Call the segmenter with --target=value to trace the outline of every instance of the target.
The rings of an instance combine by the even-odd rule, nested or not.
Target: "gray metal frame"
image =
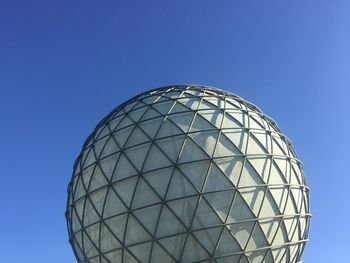
[[[273,135],[277,136],[283,140],[288,147],[284,155],[273,154],[266,149],[266,153],[255,155],[269,158],[271,166],[275,164],[276,157],[298,165],[302,172],[302,165],[292,147],[289,139],[284,136],[274,121],[262,113],[258,107],[233,94],[210,87],[186,85],[182,86],[169,86],[145,92],[136,96],[117,107],[98,124],[94,131],[87,139],[80,154],[75,162],[73,176],[68,188],[68,197],[66,214],[69,237],[76,257],[79,262],[114,262],[106,256],[114,251],[101,253],[100,249],[102,236],[101,231],[102,225],[108,229],[121,246],[116,251],[120,251],[122,262],[129,262],[126,258],[132,258],[132,262],[144,262],[129,248],[150,242],[150,251],[147,262],[156,262],[152,257],[152,251],[156,246],[161,248],[173,262],[183,262],[183,257],[188,239],[194,239],[208,257],[194,262],[250,262],[256,253],[263,254],[262,262],[274,259],[271,251],[274,247],[270,245],[249,251],[247,246],[255,230],[263,233],[260,222],[267,219],[274,219],[279,220],[277,230],[271,242],[265,241],[272,244],[280,227],[287,229],[284,220],[290,218],[297,218],[294,229],[288,229],[294,233],[297,232],[299,236],[299,242],[286,242],[283,246],[276,249],[284,249],[282,258],[288,258],[289,262],[299,262],[308,238],[309,224],[311,215],[309,211],[309,190],[305,177],[301,174],[301,179],[296,185],[286,179],[283,186],[289,190],[284,209],[275,217],[263,218],[259,216],[267,195],[271,195],[270,189],[281,185],[273,185],[268,183],[269,179],[263,184],[253,186],[264,190],[263,198],[258,213],[255,218],[228,223],[227,219],[237,198],[243,200],[240,190],[253,187],[232,184],[230,188],[204,193],[204,189],[212,166],[221,169],[216,163],[217,159],[242,157],[243,162],[238,181],[240,181],[245,161],[250,163],[251,154],[247,154],[249,140],[255,136],[253,131],[261,131],[271,134],[271,146],[278,142]],[[179,167],[178,161],[184,150],[187,141],[193,143],[201,149],[200,145],[190,136],[201,131],[192,131],[192,126],[198,114],[207,110],[199,108],[206,96],[221,98],[225,107],[219,108],[213,105],[214,108],[222,113],[220,128],[208,123],[213,127],[204,131],[212,131],[217,133],[216,142],[212,155],[202,152],[206,157],[200,161],[209,160],[209,166],[204,177],[204,182],[200,188],[192,183]],[[159,116],[153,117],[169,121],[175,126],[181,129],[177,124],[171,120],[171,115],[189,112],[194,113],[187,132],[173,136],[167,138],[185,136],[180,151],[175,161],[156,143],[168,137],[156,138],[162,126],[161,124],[152,138],[141,128],[142,117],[136,122],[129,116],[133,111],[144,109],[143,117],[150,109],[158,112]],[[90,192],[91,177],[88,185],[82,184],[86,194],[77,198],[75,194],[77,190],[78,182],[81,178],[84,170],[93,167],[93,171],[99,167],[101,161],[118,154],[112,173],[114,173],[120,158],[125,157],[137,172],[132,176],[116,181],[112,181],[112,176],[108,175],[101,168],[106,184]],[[217,192],[232,192],[232,197],[226,219],[219,224],[196,229],[191,228],[201,201],[209,206],[220,219],[215,209],[206,199],[206,194]],[[168,159],[170,165],[158,168],[153,171],[171,168],[172,172],[164,196],[160,196],[150,183],[143,179],[143,169],[149,154],[154,146]],[[164,247],[161,240],[178,235],[178,233],[163,237],[157,237],[158,224],[164,208],[170,211],[182,225],[185,230],[182,234],[186,236],[180,255],[176,257]],[[127,210],[114,216],[126,215],[125,231],[122,238],[116,236],[105,221],[110,218],[103,217],[109,191],[113,191],[115,195],[119,198]],[[238,154],[216,157],[214,155],[218,142],[221,137],[228,139],[223,131],[236,129],[247,132],[247,143],[242,151]],[[248,117],[248,127],[232,128],[226,128],[222,127],[223,122],[226,111],[226,105],[230,103],[227,98],[232,98],[240,104],[241,108],[236,110],[246,113]],[[175,172],[181,173],[190,185],[197,190],[196,194],[164,201],[167,194]],[[169,206],[169,202],[196,196],[197,200],[189,227]],[[158,197],[160,201],[143,207],[131,208],[140,179],[148,185]],[[130,245],[125,244],[129,217],[136,220],[144,229],[150,237],[150,240]],[[84,201],[83,212],[90,203],[101,219],[89,225],[84,225],[84,212],[78,220],[82,228],[76,231],[73,227],[72,215],[82,213],[77,210],[76,204]],[[157,205],[161,205],[154,232],[150,232],[144,224],[135,214],[139,210]],[[196,232],[220,227],[220,233],[213,251],[209,251],[196,236]],[[253,226],[245,246],[241,246],[228,227],[234,224],[246,223],[251,222]],[[240,251],[217,257],[216,252],[225,231],[239,244]],[[137,167],[125,152],[138,146],[150,144],[145,159],[140,169]],[[115,187],[130,178],[135,178],[136,182],[130,204],[125,203]],[[172,113],[172,109],[179,103],[179,98],[185,98],[186,96],[198,99],[198,107],[194,110],[182,104],[188,110],[181,112]],[[301,207],[297,207],[298,203],[292,193],[292,189],[299,189],[302,193],[300,203],[305,207],[306,213],[285,214],[288,199],[292,201],[296,211],[301,211]],[[127,146],[131,134],[136,128],[140,129],[149,140],[136,145]],[[106,188],[106,195],[101,211],[90,199],[92,194]],[[268,126],[259,128],[251,128],[249,124],[254,118],[251,113],[257,114],[265,121]],[[124,145],[120,145],[113,134],[127,128],[131,129],[129,135],[126,139]],[[98,225],[99,229],[99,244],[94,243],[85,229]],[[101,155],[110,139],[119,147],[116,151],[101,158]],[[164,102],[164,100],[174,101],[168,112],[164,113],[157,110],[154,105]],[[84,243],[89,240],[99,254],[88,258]],[[96,142],[106,138],[106,143],[99,153],[94,146]],[[125,117],[131,121],[130,125],[118,128]],[[96,161],[90,164],[86,165],[89,154],[93,154]],[[119,122],[112,130],[109,124],[117,118],[121,118]],[[175,99],[167,96],[172,92],[178,92],[179,96]],[[300,219],[305,220],[305,229],[301,227],[299,223]],[[145,103],[145,99],[154,97],[153,103]],[[187,164],[198,162],[199,160],[187,161]],[[187,91],[198,91],[198,96]],[[289,164],[290,169],[294,169],[294,165]],[[291,252],[291,248],[296,249],[296,253]],[[159,262],[164,262],[161,258]]]

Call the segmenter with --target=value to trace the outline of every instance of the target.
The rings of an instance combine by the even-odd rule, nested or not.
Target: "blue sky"
[[[313,215],[310,237],[304,256],[304,262],[349,262],[350,209],[348,191],[349,186],[350,108],[350,1],[234,1],[230,0],[214,1],[132,1],[107,0],[91,1],[44,0],[40,1],[0,0],[0,179],[0,240],[1,262],[59,263],[75,261],[68,240],[64,216],[66,197],[66,187],[70,179],[73,163],[85,139],[101,118],[123,101],[145,90],[171,84],[193,83],[211,85],[233,92],[254,103],[274,119],[292,141],[303,164],[311,189],[311,206]]]

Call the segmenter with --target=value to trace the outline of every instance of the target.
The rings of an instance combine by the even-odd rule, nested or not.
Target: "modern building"
[[[78,262],[102,263],[133,262],[214,262],[221,263],[300,262],[308,236],[310,218],[309,201],[309,189],[303,173],[302,165],[289,140],[281,131],[273,120],[262,113],[257,106],[233,94],[212,87],[189,85],[163,87],[139,94],[117,107],[100,122],[86,141],[74,165],[74,172],[68,188],[67,217],[69,237]]]

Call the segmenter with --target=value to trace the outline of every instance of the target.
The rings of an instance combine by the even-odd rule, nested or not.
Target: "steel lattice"
[[[68,188],[67,218],[70,241],[78,261],[96,263],[137,262],[300,262],[307,238],[310,218],[309,207],[309,189],[304,177],[301,164],[289,141],[273,121],[252,104],[235,95],[213,88],[201,86],[170,86],[142,93],[119,106],[103,119],[86,141],[80,154],[75,163],[73,176]]]

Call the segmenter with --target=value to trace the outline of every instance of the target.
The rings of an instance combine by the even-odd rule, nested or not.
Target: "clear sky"
[[[350,159],[350,2],[317,0],[275,1],[219,0],[175,1],[165,0],[151,1],[91,0],[87,1],[49,0],[0,0],[0,242],[0,262],[13,263],[65,263],[76,262],[68,242],[65,218],[66,187],[70,179],[73,163],[84,141],[101,118],[123,101],[145,90],[171,84],[193,83],[211,85],[233,92],[256,104],[276,121],[284,132],[292,141],[304,167],[311,189],[312,221],[310,239],[305,251],[304,263],[350,262],[350,207],[349,203]]]

